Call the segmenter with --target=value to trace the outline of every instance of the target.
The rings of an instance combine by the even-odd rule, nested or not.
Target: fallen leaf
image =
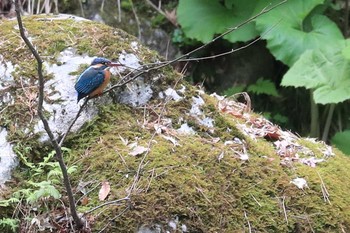
[[[99,200],[103,201],[108,195],[110,191],[110,185],[108,181],[103,181],[102,184],[101,188],[99,192]]]
[[[312,158],[304,158],[300,159],[300,162],[307,165],[311,167],[316,167],[316,164],[322,162],[326,161],[323,159],[318,159],[314,157],[310,157]]]
[[[132,142],[134,143],[131,143],[127,146],[132,149],[132,148],[136,148],[138,144],[137,142]]]
[[[82,206],[86,206],[89,202],[89,198],[86,196],[81,199],[81,204]]]
[[[223,151],[219,154],[218,159],[219,163],[224,157],[224,152]]]
[[[173,11],[169,11],[165,10],[165,16],[174,26],[178,26],[176,13],[176,9],[171,10]]]
[[[180,145],[175,138],[168,136],[162,135],[162,137],[168,141],[172,142],[174,146],[179,146]]]
[[[303,188],[308,187],[306,180],[303,178],[297,178],[293,179],[290,183],[291,183],[295,185],[300,189],[305,189]]]
[[[148,151],[148,148],[141,146],[136,146],[136,148],[135,146],[131,152],[129,152],[129,155],[135,156],[143,154],[143,153]]]
[[[239,157],[240,160],[245,161],[249,160],[249,155],[246,153],[240,153],[236,152],[236,153]]]

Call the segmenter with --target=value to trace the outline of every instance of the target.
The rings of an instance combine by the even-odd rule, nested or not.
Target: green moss
[[[331,180],[347,181],[348,170],[339,168],[346,158],[341,156],[330,160],[318,169],[331,193],[332,206],[324,202],[320,188],[320,180],[314,169],[303,165],[297,166],[293,172],[288,168],[281,167],[278,159],[271,161],[261,156],[277,157],[270,143],[264,140],[256,142],[247,141],[251,160],[247,162],[241,161],[220,143],[214,144],[198,136],[177,136],[181,146],[174,147],[172,143],[159,136],[154,136],[151,151],[146,157],[137,188],[130,199],[132,208],[116,219],[106,232],[112,232],[117,229],[124,232],[134,232],[140,224],[166,224],[173,216],[178,216],[181,223],[185,224],[191,232],[234,232],[248,227],[247,218],[253,228],[263,232],[295,232],[297,228],[305,232],[313,230],[324,230],[333,231],[341,226],[349,226],[348,200],[343,198],[348,190],[348,186],[332,183]],[[132,183],[142,157],[129,156],[130,148],[122,143],[121,138],[128,139],[130,143],[137,139],[139,145],[147,146],[151,134],[147,130],[141,129],[139,123],[134,119],[143,117],[143,112],[116,105],[103,108],[99,119],[92,124],[95,131],[104,132],[91,139],[94,146],[85,144],[88,148],[75,143],[75,150],[78,154],[84,152],[86,156],[78,160],[82,168],[88,167],[89,171],[84,179],[108,180],[112,185],[113,190],[110,199],[118,199],[127,195],[126,190]],[[126,207],[123,205],[110,208],[97,218],[96,230],[103,226],[103,219],[118,214]],[[306,178],[310,188],[303,191],[289,182],[297,175]],[[81,209],[87,209],[98,205],[97,190],[90,195],[93,201]],[[224,115],[221,119],[222,126],[234,127]],[[81,131],[79,135],[84,135],[86,130],[93,135],[91,126]],[[284,203],[287,213],[288,224],[283,213],[282,202]],[[224,149],[225,157],[219,161],[218,157]],[[105,125],[103,121],[119,123]],[[336,178],[343,173],[343,179]],[[333,196],[333,192],[338,194]]]

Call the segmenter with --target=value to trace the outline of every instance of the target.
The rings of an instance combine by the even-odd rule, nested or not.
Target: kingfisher
[[[115,66],[121,66],[121,64],[115,63],[105,58],[102,57],[98,57],[93,60],[91,64],[79,77],[75,85],[75,89],[78,93],[77,103],[81,99],[87,96],[91,98],[98,96],[102,94],[104,89],[110,81],[111,73],[109,68]]]

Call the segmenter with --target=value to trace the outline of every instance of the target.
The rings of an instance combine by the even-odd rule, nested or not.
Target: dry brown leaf
[[[89,202],[89,198],[86,196],[81,199],[81,204],[82,206],[86,206]]]
[[[174,25],[176,26],[178,25],[177,20],[176,12],[176,8],[171,11],[169,11],[165,10],[165,15],[168,20]]]
[[[110,185],[108,181],[103,181],[102,184],[101,188],[99,192],[99,200],[103,201],[108,195],[110,191]]]

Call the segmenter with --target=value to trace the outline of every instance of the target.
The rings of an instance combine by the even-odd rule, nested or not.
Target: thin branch
[[[259,206],[259,207],[263,207],[262,206],[255,197],[251,194],[250,194],[254,200]]]
[[[56,153],[56,157],[60,165],[62,171],[64,183],[67,193],[69,201],[71,213],[74,220],[78,229],[81,229],[84,225],[82,221],[78,216],[76,209],[74,198],[70,182],[66,166],[63,159],[62,151],[60,146],[56,140],[53,134],[46,118],[43,112],[44,90],[44,76],[42,70],[43,61],[38,53],[34,47],[25,34],[24,28],[21,16],[20,8],[20,4],[19,0],[15,0],[15,5],[16,13],[20,34],[25,43],[31,52],[34,56],[37,62],[37,71],[39,79],[39,91],[38,110],[38,114],[50,139],[51,143],[54,148]]]
[[[165,12],[161,9],[161,5],[160,3],[158,7],[150,0],[146,0],[147,5],[148,4],[155,10],[160,14],[166,18],[170,22],[175,26],[177,27],[178,25],[176,21],[176,18],[175,17],[173,18],[170,16],[168,11],[165,11]],[[170,13],[175,12],[175,8],[174,10]]]
[[[100,208],[105,206],[114,204],[124,201],[128,201],[131,199],[128,196],[120,199],[119,199],[107,202],[104,203],[91,209],[87,211],[83,214],[84,216]]]
[[[140,41],[142,36],[141,33],[140,20],[139,20],[134,4],[132,0],[129,0],[129,1],[131,5],[133,14],[134,14],[138,30],[138,38]]]
[[[116,88],[123,86],[139,77],[144,74],[154,70],[160,69],[167,66],[186,58],[200,50],[205,48],[219,39],[251,22],[262,15],[267,13],[283,4],[287,2],[287,0],[284,0],[269,8],[268,7],[264,8],[261,12],[255,15],[243,22],[221,34],[213,39],[208,43],[204,44],[201,46],[177,58],[172,60],[150,68],[144,70],[134,75],[133,77],[129,78],[125,78],[121,80],[110,88],[104,91],[102,94],[104,94],[111,91]]]
[[[287,224],[288,224],[288,218],[285,205],[285,196],[283,196],[282,199],[282,207],[285,219]]]
[[[146,3],[150,5],[153,9],[157,11],[157,12],[165,17],[167,17],[165,12],[159,7],[158,8],[155,4],[154,5],[152,1],[148,0],[146,0]]]
[[[319,107],[315,102],[313,96],[314,89],[309,91],[310,101],[310,113],[311,111],[310,118],[310,137],[313,137],[318,138],[320,134],[319,115]]]
[[[248,226],[248,232],[251,233],[252,231],[251,225],[246,213],[245,209],[244,211],[244,216],[247,222]]]
[[[80,108],[75,117],[64,134],[63,135],[59,143],[59,146],[63,146],[62,145],[67,135],[68,134],[75,123],[76,121],[79,117],[84,107],[86,106],[89,99],[90,98],[86,98],[84,102],[80,107]]]
[[[119,0],[117,0],[118,10],[118,21],[121,22],[121,1]]]
[[[97,182],[99,183],[93,187],[93,188],[89,190],[85,193],[77,200],[75,204],[77,205],[81,199],[82,200],[85,196],[86,198],[88,194],[99,187],[101,184],[101,182]]]
[[[336,105],[331,103],[329,108],[327,117],[323,131],[322,137],[322,141],[325,141],[326,142],[328,138],[330,128],[332,121],[334,110]]]
[[[179,62],[192,61],[196,61],[212,59],[228,55],[232,53],[234,53],[247,48],[261,40],[264,36],[271,32],[281,21],[282,20],[280,20],[265,32],[261,35],[252,41],[245,45],[239,47],[235,49],[232,49],[229,51],[218,54],[217,54],[210,56],[195,58],[191,58],[183,59],[179,60]]]
[[[329,199],[330,195],[321,176],[317,170],[317,173],[321,181],[321,190],[323,195],[324,201],[329,203],[331,206],[331,203]]]

